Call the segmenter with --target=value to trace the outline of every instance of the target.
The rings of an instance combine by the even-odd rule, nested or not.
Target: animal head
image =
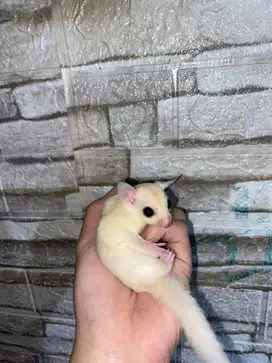
[[[164,190],[176,181],[176,180],[164,183],[143,183],[138,185],[134,187],[126,183],[122,182],[117,185],[118,193],[119,197],[128,208],[133,210],[137,215],[137,217],[143,220],[144,224],[154,225],[158,225],[162,227],[168,227],[171,222],[171,216],[170,211],[171,205],[171,201],[168,199]]]

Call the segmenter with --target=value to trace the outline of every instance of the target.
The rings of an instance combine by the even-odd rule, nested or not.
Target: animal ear
[[[176,178],[170,180],[166,182],[156,182],[157,186],[158,185],[164,190],[171,186],[172,185],[178,180],[180,179],[182,175],[181,175]]]
[[[117,186],[118,194],[121,200],[128,204],[134,204],[136,200],[136,189],[130,185],[124,182],[120,182]]]

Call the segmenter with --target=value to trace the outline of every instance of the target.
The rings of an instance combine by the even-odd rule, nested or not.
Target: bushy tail
[[[158,299],[158,298],[171,308],[180,320],[181,326],[191,346],[201,360],[206,363],[230,363],[230,362],[223,350],[223,349],[212,330],[210,325],[196,301],[190,294],[183,284],[182,281],[170,276],[166,276],[157,280],[157,281],[150,292],[153,297]]]

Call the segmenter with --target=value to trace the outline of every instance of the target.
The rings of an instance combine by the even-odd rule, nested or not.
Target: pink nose
[[[164,218],[159,221],[159,225],[164,228],[166,228],[170,225],[170,221],[169,218]]]

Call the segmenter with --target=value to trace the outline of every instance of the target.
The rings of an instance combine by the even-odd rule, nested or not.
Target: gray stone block
[[[201,267],[197,268],[197,283],[203,285],[210,285],[237,288],[258,289],[263,290],[267,290],[271,288],[272,270],[272,266],[253,266],[248,265],[244,266],[231,266],[209,267]]]
[[[71,84],[67,83],[67,87],[73,88],[73,96],[67,94],[66,98],[68,103],[67,107],[89,106],[96,107],[106,105],[116,105],[120,104],[144,101],[149,101],[166,98],[170,96],[173,90],[173,83],[171,71],[165,70],[145,72],[141,71],[137,72],[124,69],[120,70],[118,73],[108,70],[108,74],[104,74],[99,75],[99,71],[96,70],[96,74],[92,74],[94,70],[90,70],[86,67],[75,71],[71,70],[66,70],[70,76],[63,78],[69,80],[71,77]]]
[[[271,88],[272,84],[272,79],[271,75],[272,71],[272,64],[265,62],[265,58],[270,56],[272,48],[272,44],[263,44],[255,46],[249,46],[220,49],[215,51],[205,52],[196,57],[195,61],[200,63],[200,67],[196,70],[197,76],[197,85],[200,92],[207,93],[223,92],[247,87],[266,88]],[[206,67],[201,68],[201,65],[210,62],[221,61],[222,67]],[[236,65],[235,63],[237,59],[243,64]],[[259,63],[262,58],[264,63]],[[253,61],[248,60],[253,57]],[[256,62],[253,62],[255,57]]]
[[[249,353],[253,351],[253,343],[250,335],[248,334],[228,334],[230,335],[226,335],[218,336],[218,340],[220,341],[226,352],[228,352]],[[190,347],[190,346],[187,342],[185,345],[186,347]]]
[[[3,333],[16,334],[34,336],[43,336],[44,332],[43,331],[43,324],[41,319],[39,315],[34,314],[24,310],[20,311],[17,313],[10,309],[5,309],[0,312],[0,332]]]
[[[270,42],[272,35],[272,31],[269,25],[272,19],[272,11],[269,0],[253,1],[248,2],[247,0],[240,1],[238,5],[236,0],[232,0],[227,2],[224,0],[217,0],[214,2],[209,2],[204,4],[203,11],[203,15],[198,25],[201,34],[216,43],[239,44],[255,42]],[[263,11],[264,7],[267,11]]]
[[[212,2],[200,2],[189,3],[181,7],[179,1],[171,0],[166,3],[161,0],[151,0],[143,2],[128,3],[124,1],[117,4],[110,1],[105,1],[102,6],[98,4],[83,3],[78,9],[76,6],[77,2],[68,3],[63,0],[61,4],[67,39],[69,57],[72,65],[77,65],[115,57],[140,56],[145,56],[149,54],[171,54],[219,44],[241,44],[253,42],[271,42],[272,34],[270,25],[272,16],[268,0],[254,1],[249,2],[245,0],[239,2],[238,6],[235,0],[227,1],[223,0]]]
[[[56,268],[73,267],[75,263],[75,241],[59,241],[55,240],[51,241],[46,241],[46,237],[45,235],[42,241],[42,237],[39,242],[16,241],[1,241],[0,246],[0,265],[5,266],[10,266],[34,268]],[[31,238],[31,234],[26,231],[26,236],[22,235],[21,240]],[[47,235],[49,234],[49,228],[47,225],[45,228]],[[71,234],[67,233],[66,236],[68,240],[71,239]],[[29,226],[24,229],[25,231],[30,229]],[[16,235],[14,237],[20,238],[20,236]],[[15,227],[13,223],[11,227]]]
[[[265,354],[255,353],[251,353],[247,354],[230,354],[230,357],[231,363],[269,363],[269,358]]]
[[[73,289],[71,288],[60,287],[56,288],[40,286],[32,286],[32,292],[34,296],[35,300],[36,307],[39,313],[44,313],[42,312],[51,313],[51,312],[70,316],[74,315]]]
[[[0,268],[0,288],[1,292],[0,297],[0,307],[9,308],[24,309],[33,311],[34,307],[33,307],[31,298],[27,284],[25,273],[23,270],[15,270],[7,268]],[[18,296],[20,297],[18,300]]]
[[[252,341],[250,334],[231,334],[227,335],[218,335],[218,340],[220,341],[226,352],[240,352],[247,353],[252,351],[253,350],[253,346]],[[184,345],[185,347],[189,348],[191,347],[188,341],[186,341]]]
[[[272,234],[272,213],[259,213],[239,214],[232,212],[207,212],[209,213],[200,212],[198,213],[190,213],[189,218],[193,225],[194,233],[212,235],[216,234],[227,235],[231,235],[239,237],[266,237]]]
[[[230,203],[233,209],[240,211],[247,211],[256,210],[260,211],[263,210],[272,211],[272,181],[270,180],[268,181],[254,181],[242,183],[238,183],[232,186],[230,193]]]
[[[12,363],[41,363],[41,358],[39,354],[30,351],[24,347],[15,347],[12,342],[10,345],[4,344],[0,344],[0,355],[1,359],[3,362]],[[7,337],[9,338],[9,341],[11,339],[12,335],[11,335]]]
[[[74,315],[73,288],[74,273],[74,269],[69,269],[65,270],[54,270],[56,271],[44,270],[36,271],[34,270],[28,271],[28,276],[32,293],[34,298],[35,304],[37,309],[40,313],[47,312],[51,312],[69,316]],[[50,351],[47,353],[55,353]]]
[[[166,5],[163,1],[156,1],[152,0],[144,3],[133,3],[129,5],[124,1],[115,5],[109,1],[105,1],[102,7],[97,5],[91,6],[91,4],[87,3],[80,7],[80,12],[70,11],[75,7],[76,1],[74,1],[69,5],[64,1],[61,2],[61,12],[63,17],[67,39],[69,57],[72,65],[77,65],[96,61],[102,59],[110,59],[117,56],[124,57],[145,56],[151,54],[168,54],[179,53],[188,43],[196,47],[206,43],[205,40],[198,40],[198,36],[199,32],[196,26],[201,14],[197,14],[193,7],[186,9],[186,16],[175,0]],[[74,27],[78,15],[81,20],[78,28]],[[163,25],[158,26],[157,19],[161,19]],[[81,36],[76,36],[76,31],[80,32]],[[182,26],[186,19],[186,26]],[[195,20],[190,17],[197,17]]]
[[[58,324],[53,324],[47,323],[45,326],[45,332],[46,336],[56,336],[63,339],[70,340],[74,340],[75,336],[75,326],[64,325]]]
[[[192,148],[174,149],[166,148],[155,149],[147,148],[143,150],[137,149],[131,151],[131,177],[136,178],[142,181],[147,180],[170,179],[183,174],[184,181],[189,180],[217,181],[222,180],[225,182],[237,180],[272,179],[271,145],[235,145],[231,146],[214,148],[210,147],[193,149]]]
[[[4,22],[0,25],[1,41],[1,52],[3,55],[0,61],[0,72],[13,72],[51,68],[59,66],[58,52],[56,42],[53,35],[52,18],[51,9],[47,8],[36,12],[19,12],[15,15],[13,12],[11,21]],[[20,5],[17,1],[17,9],[13,8],[12,10],[23,10],[23,7],[32,7],[33,1],[31,3],[20,1]],[[8,2],[12,8],[12,2],[5,1],[4,5],[1,4],[2,10]]]
[[[240,354],[227,352],[231,363],[269,363],[269,358],[264,354],[252,353],[248,353]],[[190,349],[186,348],[178,348],[173,357],[171,361],[171,363],[202,363],[196,356],[194,352]]]
[[[2,194],[0,190],[0,212],[7,212],[8,210],[7,204],[5,196],[1,195]]]
[[[66,356],[59,356],[45,355],[47,356],[43,356],[43,361],[41,362],[46,363],[68,363],[70,362],[70,358],[69,356],[65,357]]]
[[[14,89],[13,93],[21,115],[26,119],[34,119],[66,112],[66,108],[64,94],[64,88],[62,80],[53,80],[44,82],[36,83],[20,86]]]
[[[230,191],[231,185],[228,183],[224,184],[220,183],[191,183],[181,182],[174,184],[171,188],[171,190],[178,199],[178,206],[183,208],[190,212],[195,212],[222,211],[231,210],[230,201]],[[233,201],[235,198],[233,196]]]
[[[10,89],[1,89],[0,92],[0,120],[6,119],[10,119],[17,116],[18,112],[17,107],[15,103],[15,101]]]
[[[177,71],[177,89],[175,90],[177,94],[178,95],[192,91],[192,90],[195,86],[196,82],[196,73],[194,69],[188,68],[190,69],[182,69]],[[173,72],[175,71],[174,69]]]
[[[221,141],[240,140],[264,137],[268,137],[272,135],[272,92],[269,91],[251,93],[227,96],[219,96],[197,95],[164,100],[158,103],[158,115],[159,133],[158,138],[160,142],[166,143],[172,140],[174,136],[179,139],[180,143],[187,141],[195,142],[198,141]],[[176,130],[177,135],[173,135],[173,130]]]
[[[253,323],[260,323],[261,314],[261,306],[263,293],[260,291],[246,290],[240,291],[232,289],[211,287],[201,287],[196,289],[191,289],[194,295],[207,316],[211,318],[241,322],[250,324]]]
[[[222,211],[233,210],[237,212],[261,212],[263,211],[272,212],[272,183],[271,179],[266,181],[252,181],[232,184],[230,183],[194,183],[178,182],[170,188],[178,199],[178,206],[184,208],[189,212],[194,212],[199,211],[203,212],[214,211]]]
[[[77,189],[77,183],[75,178],[74,169],[75,165],[74,161],[68,159],[61,161],[53,161],[49,159],[43,162],[38,161],[35,163],[32,162],[28,163],[22,161],[18,163],[17,161],[1,162],[0,165],[3,190],[7,193],[16,194],[20,194],[33,193],[37,194],[42,192],[43,193],[63,192],[68,193]]]
[[[18,335],[0,334],[0,342],[8,345],[14,345],[21,348],[26,348],[31,351],[31,350],[38,353],[53,354],[61,354],[70,355],[72,351],[73,346],[73,342],[60,339],[56,337],[30,337]]]
[[[70,326],[74,326],[76,325],[76,321],[75,316],[64,316],[60,314],[56,313],[44,313],[43,312],[42,317],[44,323],[66,325]]]
[[[176,142],[179,138],[179,98],[175,97],[176,98],[169,98],[165,100],[159,101],[157,105],[157,117],[158,127],[157,140],[159,145],[168,146],[172,146],[173,141]],[[193,97],[195,96],[190,96]]]
[[[183,347],[178,347],[175,351],[172,356],[171,362],[169,363],[202,363],[198,358],[193,350]]]
[[[77,181],[79,185],[112,185],[120,181],[124,181],[129,175],[129,154],[127,150],[111,148],[113,149],[88,149],[77,151],[75,152],[76,172]]]
[[[115,146],[124,146],[129,148],[136,147],[152,146],[156,141],[156,131],[157,127],[156,110],[155,104],[143,103],[138,104],[134,104],[122,107],[111,107],[109,110],[111,133]]]
[[[27,80],[30,84],[33,80],[34,81],[40,80],[39,81],[51,79],[60,79],[61,77],[61,72],[60,68],[54,68],[50,69],[44,69],[37,71],[38,70],[20,71],[15,71],[8,73],[0,73],[0,87],[7,86],[7,87],[11,84],[20,86],[19,85],[26,82]]]
[[[68,211],[78,211],[83,212],[83,211],[88,205],[90,203],[94,201],[99,198],[103,197],[106,193],[112,189],[111,185],[106,187],[87,186],[89,187],[79,187],[79,192],[74,193],[70,194],[65,197]]]
[[[257,353],[263,353],[269,355],[271,355],[272,353],[272,345],[270,341],[270,344],[268,344],[264,342],[261,343],[255,343],[254,346],[254,351]]]
[[[104,110],[99,108],[86,107],[82,108],[72,109],[69,115],[70,117],[70,123],[71,135],[74,149],[79,148],[101,145],[105,145],[109,146],[109,127],[107,117]]]
[[[272,347],[272,328],[271,326],[267,328],[265,334],[265,339],[266,343],[270,344]]]
[[[265,342],[270,344],[271,346],[272,344],[272,292],[269,292],[267,306],[265,322],[265,326],[264,339]]]
[[[29,121],[21,120],[14,122],[0,124],[0,134],[2,135],[0,143],[2,149],[2,153],[6,158],[13,156],[14,157],[30,156],[49,157],[56,156],[60,157],[73,155],[73,151],[68,120],[66,117],[62,117],[51,120],[41,121]]]
[[[2,0],[1,4],[1,8],[8,11],[13,12],[19,11],[22,12],[31,12],[36,11],[36,10],[50,7],[51,3],[51,0],[30,0],[24,1],[26,0]]]
[[[269,237],[259,238],[250,238],[246,237],[238,238],[231,234],[227,235],[210,235],[204,234],[202,235],[195,235],[195,239],[197,248],[197,257],[193,256],[194,265],[196,263],[201,266],[216,266],[227,265],[231,266],[235,264],[240,265],[262,265],[270,263],[270,259],[271,249],[269,241]]]
[[[5,195],[7,205],[7,209],[9,212],[20,213],[31,213],[35,216],[39,217],[38,216],[44,213],[50,213],[54,214],[60,212],[64,213],[66,209],[65,197],[62,195],[51,193],[53,194],[41,195],[23,195],[25,194],[19,195]]]
[[[252,339],[250,335],[251,334],[229,334],[228,336],[224,335],[220,336],[218,336],[219,340],[223,345],[223,346],[227,352],[248,353],[249,353],[253,352],[253,348]]]
[[[24,222],[13,220],[0,220],[0,238],[4,240],[33,241],[60,240],[76,240],[79,235],[81,227],[81,220],[66,219],[62,219],[43,221]]]
[[[211,321],[210,323],[215,333],[222,334],[243,334],[241,333],[253,334],[256,332],[256,328],[254,324],[242,323],[223,321]]]

